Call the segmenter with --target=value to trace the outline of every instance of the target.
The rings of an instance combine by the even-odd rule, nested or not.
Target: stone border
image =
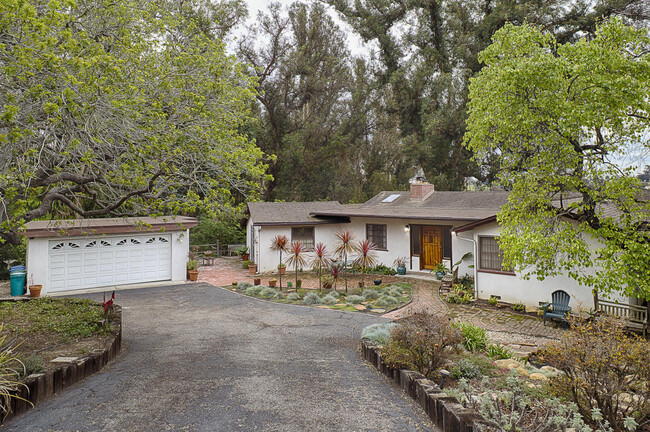
[[[364,338],[361,343],[363,358],[369,362],[383,374],[395,382],[407,394],[419,404],[433,423],[444,432],[475,432],[480,424],[485,425],[483,418],[475,412],[464,407],[454,398],[443,392],[438,385],[428,379],[420,373],[412,370],[392,368],[383,361],[379,348]]]
[[[62,365],[55,369],[44,373],[33,374],[25,378],[22,382],[26,386],[22,386],[12,393],[24,399],[10,398],[10,410],[4,418],[0,417],[0,425],[25,412],[37,404],[53,398],[55,394],[69,387],[99,371],[120,353],[122,338],[122,311],[120,306],[115,306],[111,324],[112,330],[104,349],[100,352],[95,352],[70,363]]]

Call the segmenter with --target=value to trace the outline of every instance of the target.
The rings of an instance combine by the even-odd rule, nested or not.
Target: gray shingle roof
[[[478,220],[491,216],[497,213],[502,205],[507,202],[508,192],[500,191],[436,191],[424,200],[411,200],[409,191],[384,191],[362,204],[343,205],[335,209],[324,209],[312,212],[312,216],[348,216],[417,219],[446,220],[450,219],[455,220],[471,221]],[[400,196],[391,202],[381,202],[391,195],[398,195]]]
[[[248,203],[248,209],[252,222],[257,225],[286,225],[315,224],[332,223],[332,221],[324,220],[311,216],[310,213],[327,209],[336,210],[342,206],[338,201],[316,201],[314,202],[254,202]]]

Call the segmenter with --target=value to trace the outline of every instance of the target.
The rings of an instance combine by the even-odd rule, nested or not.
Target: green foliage
[[[22,363],[13,352],[11,343],[6,344],[6,335],[0,338],[0,344],[3,348],[0,351],[0,411],[5,414],[11,410],[10,405],[12,397],[25,400],[15,394],[20,387],[27,387],[16,380],[25,374],[25,368]],[[31,405],[31,401],[26,403]]]
[[[62,299],[40,298],[25,302],[0,302],[0,321],[12,316],[24,316],[26,323],[25,331],[44,331],[57,334],[64,341],[76,338],[82,338],[105,333],[109,330],[101,326],[105,315],[101,305],[88,299]]]
[[[351,295],[347,297],[347,302],[354,304],[359,304],[364,301],[365,301],[365,297],[356,295]]]
[[[525,312],[526,308],[524,304],[522,303],[517,303],[513,305],[512,308],[514,311]]]
[[[7,260],[16,260],[12,265],[24,264],[26,261],[26,248],[24,238],[18,246],[7,242],[3,243],[0,242],[0,280],[9,280],[9,271],[4,262]]]
[[[214,35],[201,30],[200,13],[187,13],[187,7],[170,7],[169,3],[126,0],[111,2],[38,2],[2,0],[0,4],[0,32],[9,43],[0,44],[0,144],[4,152],[0,161],[0,237],[17,245],[21,239],[16,233],[23,223],[42,217],[61,218],[79,216],[174,214],[194,213],[201,209],[211,213],[235,207],[242,197],[255,198],[265,170],[262,151],[241,132],[250,118],[250,106],[255,94],[254,82]]]
[[[248,269],[249,265],[254,264],[253,261],[249,260],[245,260],[243,261],[242,261],[241,265],[243,269]]]
[[[293,282],[289,281],[287,283],[287,288],[292,288],[293,286]]]
[[[269,287],[265,287],[259,292],[259,296],[266,299],[276,299],[281,297],[280,293],[276,290],[273,288]]]
[[[624,323],[610,317],[605,317],[589,322],[574,322],[573,331],[564,333],[559,341],[549,344],[544,351],[544,360],[565,373],[552,379],[552,389],[561,395],[571,397],[583,416],[589,417],[594,409],[598,409],[602,416],[617,430],[625,430],[626,417],[633,417],[638,424],[650,424],[650,342],[625,333]]]
[[[453,304],[466,304],[471,303],[474,299],[473,291],[466,291],[462,285],[454,285],[453,288],[446,297],[446,301]]]
[[[199,266],[199,264],[197,260],[195,259],[188,259],[187,263],[186,264],[186,269],[189,270],[197,270]]]
[[[491,344],[486,347],[485,353],[487,356],[496,360],[501,359],[509,359],[513,357],[513,353],[509,349],[504,346],[496,344]]]
[[[384,346],[390,342],[391,338],[390,332],[397,324],[393,322],[386,323],[373,324],[364,328],[361,333],[362,339],[367,339],[375,345]]]
[[[364,289],[361,295],[365,298],[366,301],[376,300],[375,299],[379,298],[380,294],[378,290],[372,289]]]
[[[337,303],[338,303],[338,298],[334,296],[330,295],[326,295],[321,299],[321,303],[327,305],[333,305]]]
[[[648,152],[650,144],[644,137],[648,126],[647,117],[650,107],[650,53],[647,49],[650,39],[645,28],[637,29],[624,25],[619,18],[600,22],[594,35],[571,43],[560,44],[554,36],[528,24],[518,26],[507,24],[493,36],[493,44],[480,54],[480,60],[486,65],[471,83],[468,126],[464,144],[476,153],[477,160],[497,159],[500,168],[499,181],[510,192],[508,204],[499,211],[500,243],[506,265],[513,267],[525,277],[545,278],[562,274],[601,292],[617,292],[650,300],[650,233],[641,227],[649,221],[650,201],[643,197],[634,167],[622,168],[615,162],[634,152]]]
[[[255,286],[251,285],[245,288],[245,294],[251,296],[259,296],[261,292],[265,287],[259,285]]]
[[[455,346],[460,340],[460,336],[457,330],[450,326],[447,319],[428,314],[418,313],[400,321],[391,331],[391,340],[383,351],[382,356],[386,362],[394,367],[411,369],[419,371],[429,378],[433,378],[438,367],[444,364],[452,352],[446,348]]]
[[[381,293],[385,295],[397,298],[400,298],[402,295],[402,290],[398,287],[394,286],[390,286],[386,287],[381,290]]]
[[[311,292],[304,296],[303,301],[304,304],[313,305],[319,304],[321,303],[321,299],[317,293]]]
[[[490,298],[488,300],[488,304],[492,306],[497,306],[498,304],[498,299],[496,297],[492,296],[490,296]]]
[[[246,290],[254,285],[250,282],[246,281],[242,281],[237,284],[237,289],[240,290]]]
[[[456,361],[450,372],[453,379],[459,379],[463,378],[469,380],[481,378],[483,374],[480,367],[464,358],[462,358]]]
[[[370,274],[371,273],[386,275],[394,275],[397,273],[396,270],[390,267],[386,266],[382,264],[379,264],[370,270]]]
[[[293,293],[289,293],[286,298],[287,300],[292,301],[300,301],[302,298],[298,293],[294,292]]]
[[[246,239],[245,229],[241,227],[240,222],[243,216],[240,211],[234,211],[230,212],[219,212],[214,219],[204,215],[199,218],[199,225],[190,230],[190,244],[215,244],[218,242],[222,247],[229,244],[236,244],[243,243]]]
[[[487,346],[487,335],[486,330],[469,322],[453,323],[453,326],[459,330],[462,336],[463,340],[462,342],[466,349],[473,352],[480,352],[485,350]]]

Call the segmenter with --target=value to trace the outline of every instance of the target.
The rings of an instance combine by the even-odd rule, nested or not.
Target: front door
[[[422,240],[421,244],[422,249],[421,256],[421,268],[428,269],[434,269],[436,265],[442,261],[442,229],[439,227],[430,227],[424,226],[422,229]]]

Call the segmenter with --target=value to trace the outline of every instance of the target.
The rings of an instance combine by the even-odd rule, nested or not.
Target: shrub
[[[397,272],[392,268],[386,266],[382,264],[379,264],[371,270],[372,273],[376,273],[386,275],[395,275]]]
[[[321,299],[321,303],[327,305],[333,305],[337,303],[338,303],[338,298],[333,296],[330,294],[328,294]]]
[[[542,399],[532,399],[527,393],[522,383],[514,373],[506,378],[506,388],[502,390],[495,390],[492,383],[488,380],[484,380],[478,385],[469,385],[465,379],[460,380],[459,389],[444,389],[447,393],[460,401],[463,405],[472,409],[480,414],[490,427],[489,431],[496,431],[500,432],[513,431],[544,432],[565,431],[572,427],[576,432],[591,432],[591,428],[585,424],[575,405],[553,397]],[[602,426],[598,431],[612,431],[606,426]],[[483,426],[479,426],[478,431],[486,430]]]
[[[380,294],[377,290],[369,289],[364,289],[361,295],[368,301],[374,300],[378,298],[379,298]]]
[[[245,294],[251,296],[258,296],[264,288],[263,286],[253,286],[251,283],[249,287],[245,289]]]
[[[260,297],[268,299],[275,299],[281,297],[278,291],[270,287],[265,287],[260,291],[259,295]]]
[[[298,293],[294,292],[293,293],[289,293],[286,298],[287,300],[292,301],[297,301],[301,300],[301,297]]]
[[[491,296],[488,301],[488,304],[492,306],[497,306],[498,302],[498,299],[496,297],[492,296]]]
[[[391,307],[397,305],[400,301],[396,298],[391,296],[383,295],[380,298],[374,302],[374,306],[381,307]]]
[[[390,331],[398,324],[392,322],[387,322],[389,323],[373,324],[364,328],[361,333],[361,337],[368,340],[377,345],[384,346],[388,344],[391,339]]]
[[[424,313],[417,313],[412,316],[402,320],[391,331],[391,340],[382,354],[386,362],[394,367],[414,369],[422,373],[429,378],[433,378],[438,367],[444,364],[453,351],[447,348],[452,347],[461,341],[459,332],[454,328],[450,326],[447,319]]]
[[[486,349],[486,356],[496,359],[507,359],[512,358],[513,354],[509,349],[502,345],[490,344]]]
[[[468,304],[474,300],[474,296],[472,292],[463,290],[461,286],[455,285],[453,289],[450,292],[447,297],[447,302],[457,304]]]
[[[454,323],[454,326],[460,330],[463,340],[463,345],[470,351],[476,352],[477,351],[484,351],[487,346],[487,335],[486,330],[471,323],[467,322]]]
[[[524,304],[520,302],[518,303],[513,305],[512,308],[514,311],[525,312],[526,309]]]
[[[242,281],[237,284],[237,289],[240,290],[246,290],[251,287],[253,286],[253,284],[247,281]]]
[[[317,293],[311,292],[307,294],[306,294],[303,300],[304,305],[305,304],[311,305],[320,304],[321,300]]]
[[[604,317],[588,322],[574,322],[573,331],[564,333],[559,341],[548,344],[542,358],[565,373],[551,379],[552,389],[558,394],[565,395],[573,399],[582,415],[593,420],[592,410],[597,409],[616,431],[625,430],[625,424],[632,422],[626,417],[633,417],[638,424],[647,429],[650,424],[650,359],[650,342],[625,334],[624,322],[610,317]]]
[[[479,366],[471,362],[466,359],[459,359],[453,367],[451,371],[451,377],[455,379],[477,379],[483,376],[481,369]]]
[[[393,297],[397,297],[398,298],[402,296],[402,291],[398,287],[392,286],[387,286],[389,287],[385,287],[382,291],[382,294]]]
[[[21,376],[28,376],[32,374],[39,373],[45,370],[45,366],[43,358],[35,354],[33,354],[27,358],[23,361],[24,369],[23,371],[18,370],[21,372]]]
[[[243,269],[248,269],[248,266],[254,263],[250,260],[245,260],[244,262],[243,260],[241,264]]]
[[[350,303],[355,304],[359,304],[364,301],[365,301],[365,298],[361,296],[355,295],[351,295],[347,297],[347,301]]]

